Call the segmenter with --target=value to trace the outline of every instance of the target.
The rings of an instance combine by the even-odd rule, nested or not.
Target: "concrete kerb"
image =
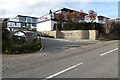
[[[88,39],[78,40],[70,40],[66,39],[54,38],[47,38],[49,39],[54,40],[63,41],[74,42],[74,41],[77,42],[85,42],[92,41],[96,41],[96,42],[100,40],[92,40]],[[47,37],[40,37],[42,38],[46,38]]]
[[[96,47],[104,44],[107,45],[111,43],[116,43],[116,40],[112,41],[98,41],[97,43],[89,45],[85,46],[87,45],[81,47],[86,48],[87,47],[88,48],[93,46]]]

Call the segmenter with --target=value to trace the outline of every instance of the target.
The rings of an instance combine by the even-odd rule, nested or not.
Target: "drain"
[[[68,45],[68,47],[81,47],[78,45]]]

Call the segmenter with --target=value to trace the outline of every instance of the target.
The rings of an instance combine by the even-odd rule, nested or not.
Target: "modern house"
[[[95,22],[102,24],[104,24],[106,20],[110,19],[110,18],[103,16],[99,15],[98,17],[97,15]]]
[[[21,28],[21,22],[20,24],[19,20],[15,19],[9,19],[7,23],[7,28],[13,28],[15,29],[18,28],[16,29]]]
[[[60,9],[56,11],[53,12],[50,10],[49,14],[43,16],[39,18],[38,17],[38,21],[37,28],[36,26],[37,31],[52,31],[54,28],[54,24],[58,22],[58,21],[67,22],[86,22],[85,17],[87,15],[89,15],[81,10],[82,11],[78,11],[66,8],[61,8],[63,9]],[[99,15],[100,16],[96,16],[96,19],[92,22],[101,23],[99,24],[104,24],[106,20],[111,19],[109,18],[108,17]]]
[[[39,18],[35,17],[28,16],[19,15],[14,18],[10,18],[8,21],[7,26],[9,28],[18,28],[25,27],[36,28],[36,25],[38,21],[38,19]]]
[[[64,8],[53,12],[50,10],[49,14],[43,16],[39,18],[38,19],[37,29],[36,27],[37,31],[49,31],[53,30],[54,26],[54,24],[58,22],[58,21],[67,22],[84,22],[85,20],[84,21],[84,16],[87,15],[85,12],[78,11],[66,8]],[[69,16],[73,15],[72,16],[72,17]]]
[[[54,19],[52,19],[51,14],[49,14],[44,16],[43,16],[38,19],[38,23],[36,29],[38,31],[49,31],[53,30],[53,27],[55,23],[56,23],[58,22]]]

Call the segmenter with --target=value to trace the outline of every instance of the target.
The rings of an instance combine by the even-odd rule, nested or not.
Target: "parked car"
[[[12,38],[14,42],[15,41],[19,43],[23,43],[27,41],[35,41],[36,40],[41,41],[41,37],[39,35],[38,36],[36,32],[30,31],[25,31],[17,30],[19,31],[15,31]]]

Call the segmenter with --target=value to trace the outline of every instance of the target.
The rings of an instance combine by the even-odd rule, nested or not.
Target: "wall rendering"
[[[56,22],[55,21],[47,20],[49,21],[42,22],[37,24],[37,31],[49,31],[53,30],[53,27]]]

